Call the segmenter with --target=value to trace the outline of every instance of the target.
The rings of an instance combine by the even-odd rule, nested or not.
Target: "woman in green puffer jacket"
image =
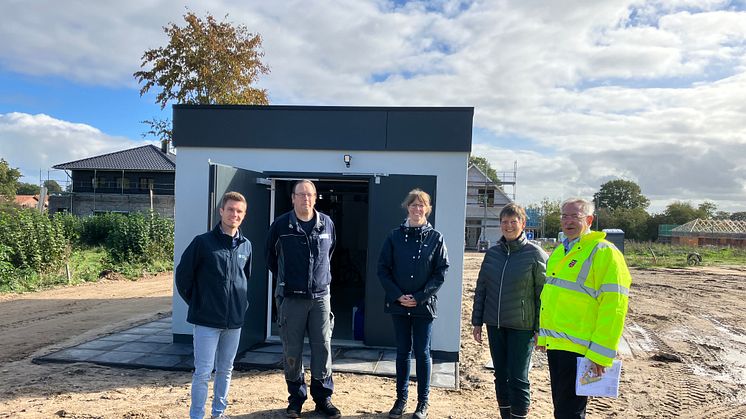
[[[502,419],[527,418],[530,402],[530,393],[528,375],[531,355],[539,325],[539,312],[540,296],[546,275],[547,254],[538,246],[528,241],[525,235],[526,216],[525,209],[511,202],[500,211],[501,228],[503,236],[498,243],[487,251],[480,270],[475,291],[472,316],[473,336],[477,342],[482,343],[482,325],[486,324],[490,350],[494,368],[496,396]]]

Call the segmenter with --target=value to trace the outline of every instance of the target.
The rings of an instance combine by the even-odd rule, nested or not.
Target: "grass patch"
[[[70,272],[70,280],[68,280],[65,264],[59,271],[40,274],[30,269],[10,269],[2,272],[2,281],[0,281],[0,293],[18,293],[35,291],[60,285],[73,285],[88,282],[97,282],[107,273],[114,272],[123,277],[134,281],[147,273],[158,273],[173,270],[173,260],[157,260],[140,263],[132,263],[126,262],[116,263],[112,262],[109,254],[103,246],[85,247],[72,249],[66,262]]]
[[[746,265],[746,249],[734,248],[723,248],[714,246],[692,247],[658,243],[625,241],[625,257],[629,266],[644,268],[662,267],[673,268],[682,268],[688,266],[687,258],[690,253],[697,253],[702,258],[700,266]]]

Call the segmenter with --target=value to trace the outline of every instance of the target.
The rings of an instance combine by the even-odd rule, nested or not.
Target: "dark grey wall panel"
[[[201,106],[199,107],[174,107],[174,143],[177,147],[186,146],[261,148],[366,150],[382,149],[385,145],[386,117],[385,112],[373,111],[354,111],[331,109],[300,107],[296,109],[265,107],[231,106]]]
[[[426,151],[471,151],[471,141],[473,112],[471,108],[460,110],[447,109],[443,110],[435,108],[431,110],[392,110],[388,112],[387,150]]]
[[[175,105],[173,109],[173,131],[174,145],[178,147],[222,147],[300,149],[418,151],[470,151],[473,108],[416,108],[360,107],[284,106],[203,105]]]

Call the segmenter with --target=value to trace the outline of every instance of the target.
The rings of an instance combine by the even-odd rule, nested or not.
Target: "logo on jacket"
[[[575,266],[577,264],[577,260],[573,259],[573,261],[572,259],[568,266],[571,268]]]

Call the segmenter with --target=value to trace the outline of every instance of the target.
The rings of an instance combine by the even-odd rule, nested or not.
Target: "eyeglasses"
[[[419,209],[424,209],[425,207],[425,205],[421,204],[410,204],[409,207]]]
[[[309,199],[314,197],[317,195],[314,193],[292,193],[296,196],[303,198],[309,198]]]
[[[561,214],[560,218],[562,219],[560,220],[581,220],[588,216],[584,214]]]

